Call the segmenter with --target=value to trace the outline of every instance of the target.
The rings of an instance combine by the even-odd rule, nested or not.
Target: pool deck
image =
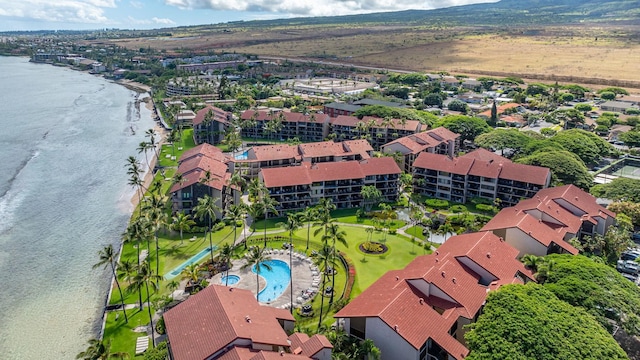
[[[291,269],[293,276],[293,285],[294,307],[298,307],[305,303],[310,301],[318,290],[321,279],[316,267],[309,258],[297,253],[294,250]],[[238,275],[240,278],[239,283],[228,286],[249,290],[254,294],[256,290],[256,274],[251,271],[251,267],[240,269],[245,263],[241,260],[233,260],[232,267],[229,271],[229,275]],[[290,290],[289,287],[276,299],[270,302],[260,304],[280,308],[289,308],[290,302]],[[289,254],[288,250],[271,250],[271,253],[266,255],[273,260],[280,260],[289,264]],[[209,281],[213,284],[223,284],[220,279],[227,273],[223,273],[213,276]],[[265,287],[265,281],[263,277],[259,275],[260,287],[260,291]],[[310,296],[309,291],[315,291]]]

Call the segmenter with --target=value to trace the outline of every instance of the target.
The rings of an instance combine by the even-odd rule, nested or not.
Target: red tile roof
[[[254,296],[250,291],[218,285],[211,285],[165,313],[164,317],[167,334],[174,357],[183,360],[200,360],[205,359],[222,349],[232,342],[238,339],[247,339],[254,343],[288,347],[289,343],[285,332],[274,315],[272,308],[259,305]]]
[[[510,160],[483,148],[479,148],[461,156],[465,158],[472,158],[477,160],[486,161],[492,161],[500,163],[504,163],[511,162]]]
[[[219,108],[209,105],[206,106],[206,107],[200,110],[196,113],[196,117],[193,120],[193,125],[195,126],[200,124],[204,121],[206,116],[208,112],[212,110],[213,116],[212,120],[226,124],[228,123],[228,119],[229,113]]]
[[[183,182],[174,184],[169,191],[174,192],[202,181],[206,178],[206,172],[209,171],[211,180],[205,184],[221,191],[227,183],[231,175],[229,171],[228,165],[215,159],[210,158],[206,156],[198,156],[194,155],[183,160],[181,159],[177,172],[183,176]]]
[[[211,145],[207,143],[204,143],[193,148],[187,150],[183,152],[179,159],[179,163],[185,161],[195,156],[204,156],[221,161],[226,162],[230,159],[224,155],[221,149],[215,146]]]
[[[616,214],[607,209],[596,202],[596,198],[588,193],[573,185],[564,185],[564,186],[549,188],[541,190],[536,194],[542,199],[546,198],[551,199],[563,206],[562,200],[581,210],[574,215],[583,216],[584,219],[595,223],[594,217],[599,217],[605,219],[610,217],[615,218]],[[570,209],[566,209],[568,210],[574,212]]]
[[[543,186],[547,186],[551,175],[551,170],[545,167],[512,163],[504,163],[502,169],[498,178],[517,181]]]
[[[289,186],[310,184],[314,182],[356,179],[363,179],[367,176],[374,175],[401,174],[401,170],[391,157],[384,157],[380,158],[372,158],[360,161],[347,161],[318,163],[314,164],[304,163],[298,166],[293,166],[274,168],[265,168],[261,169],[261,178],[264,182],[267,188],[285,186]]]
[[[521,106],[521,104],[515,103],[505,103],[507,104],[499,105],[497,107],[497,114],[499,115],[503,113],[508,109],[515,108]],[[491,110],[487,110],[477,115],[479,116],[483,116],[488,118],[491,117]]]
[[[402,145],[409,150],[405,153],[417,154],[418,153],[437,146],[443,143],[446,143],[450,141],[454,141],[460,136],[443,127],[438,128],[415,134],[409,135],[395,140],[388,143],[383,146],[384,147],[397,143]]]
[[[280,144],[276,145],[272,145],[258,146],[252,147],[249,151],[248,156],[248,160],[267,161],[279,160],[292,159],[300,159],[300,157],[297,146],[284,144]]]
[[[229,351],[215,360],[305,360],[309,360],[310,358],[306,356],[302,355],[298,355],[287,353],[283,353],[268,351],[258,351],[247,348],[235,347]]]
[[[465,175],[468,174],[473,164],[474,159],[466,158],[451,158],[445,155],[422,152],[418,156],[414,162],[414,167],[447,172],[455,174]]]
[[[478,283],[482,276],[467,265],[474,263],[493,276],[491,288],[519,281],[516,277],[521,273],[529,277],[533,277],[516,258],[519,252],[488,231],[452,237],[433,254],[418,257],[403,270],[389,271],[336,314],[336,318],[378,317],[417,350],[430,338],[432,339],[456,359],[463,359],[470,352],[460,342],[447,333],[460,316],[472,320],[483,305],[490,287]],[[441,309],[441,315],[435,308]]]
[[[309,338],[307,334],[297,333],[290,336],[289,339],[291,342],[291,352],[294,354],[300,354],[308,357],[312,357],[324,349],[332,349],[333,346],[324,335],[317,334]]]
[[[484,231],[491,231],[514,228],[519,230],[541,244],[548,248],[554,243],[561,247],[571,254],[577,254],[578,250],[570,244],[564,240],[567,233],[577,234],[574,229],[561,225],[546,221],[522,210],[516,206],[503,209],[486,224],[481,230]]]
[[[365,158],[369,157],[368,153],[373,151],[373,149],[367,140],[347,140],[342,142],[337,142],[329,141],[301,144],[297,146],[300,155],[304,158],[330,156],[347,156],[356,154],[360,154]]]

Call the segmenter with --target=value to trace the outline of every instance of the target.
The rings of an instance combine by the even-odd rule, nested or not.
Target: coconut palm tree
[[[206,218],[208,219],[208,230],[210,247],[211,261],[213,264],[213,255],[212,232],[212,222],[214,218],[217,218],[217,214],[222,210],[217,205],[215,199],[208,195],[206,195],[203,197],[198,199],[198,204],[193,209],[198,217],[202,220]]]
[[[228,244],[224,244],[221,248],[219,254],[220,261],[224,263],[226,270],[225,282],[225,286],[228,286],[228,282],[229,270],[231,266],[231,260],[233,256],[234,248],[232,245]]]
[[[289,255],[290,259],[289,264],[291,270],[290,273],[290,312],[293,313],[293,278],[292,255],[293,247],[292,240],[294,232],[299,229],[302,225],[299,214],[288,213],[286,222],[282,222],[277,225],[281,227],[286,230],[289,234]]]
[[[103,341],[93,338],[87,341],[89,345],[86,350],[81,352],[76,355],[76,359],[89,360],[97,360],[120,359],[129,359],[130,355],[125,352],[110,353],[111,344],[109,340]]]
[[[167,196],[155,194],[150,197],[150,199],[145,209],[146,217],[152,226],[155,241],[156,259],[156,273],[159,273],[159,239],[158,235],[160,230],[168,223],[168,215],[166,211],[168,200]]]
[[[148,159],[148,155],[147,154],[149,150],[151,150],[149,142],[143,141],[142,142],[141,141],[136,149],[137,150],[139,154],[144,153],[145,159],[146,164],[148,169],[151,170],[151,165]]]
[[[348,245],[346,239],[346,232],[340,229],[339,225],[335,223],[331,223],[327,229],[327,233],[324,237],[328,239],[324,242],[327,243],[330,239],[332,242],[332,251],[334,258],[334,263],[336,263],[335,258],[337,253],[336,246],[336,242],[341,242],[346,248]],[[336,270],[333,266],[332,275],[332,288],[336,287],[335,286],[335,278]],[[335,291],[332,291],[329,304],[333,304],[334,296]]]
[[[170,226],[172,230],[176,230],[179,231],[181,241],[180,245],[183,245],[183,231],[189,231],[192,226],[196,224],[192,218],[190,214],[185,214],[184,212],[180,212],[174,215],[172,219],[173,221]]]
[[[117,267],[119,279],[120,278],[126,281],[129,285],[136,271],[136,268],[137,264],[130,260],[122,260]]]
[[[127,159],[127,173],[130,177],[128,181],[128,185],[134,187],[138,196],[138,202],[140,203],[143,199],[144,193],[145,191],[142,177],[141,177],[144,172],[141,168],[141,165],[137,159],[133,156],[129,156]],[[142,211],[141,207],[139,211]]]
[[[156,135],[154,129],[149,129],[145,132],[145,136],[149,139],[148,143],[150,148],[153,149],[155,156],[156,160],[158,157],[156,138]]]
[[[234,234],[234,238],[233,245],[235,246],[237,238],[237,222],[243,220],[246,212],[245,206],[242,204],[237,204],[231,205],[225,209],[225,215],[224,220],[230,222],[233,227]]]
[[[263,268],[267,270],[267,271],[271,271],[272,267],[268,262],[272,259],[264,254],[264,248],[260,248],[259,246],[252,246],[249,251],[245,259],[246,263],[241,267],[244,269],[250,267],[254,267],[256,274],[256,298],[259,302],[259,276]]]
[[[114,279],[121,299],[121,304],[125,319],[125,322],[128,323],[128,317],[125,308],[124,299],[120,285],[118,279],[116,272],[116,264],[118,253],[114,251],[113,246],[110,244],[98,252],[99,257],[99,261],[93,265],[93,269],[103,266],[105,269],[108,265],[111,270]]]
[[[444,241],[446,242],[448,234],[454,232],[454,228],[453,227],[449,221],[445,221],[443,224],[438,227],[438,233],[442,234],[444,237]]]
[[[185,267],[181,272],[182,278],[184,281],[186,279],[192,285],[198,285],[201,279],[201,270],[199,265],[194,263],[195,264],[190,264]]]
[[[152,271],[148,261],[144,261],[138,269],[138,272],[134,279],[133,285],[134,283],[139,290],[144,285],[147,295],[147,303],[148,313],[150,320],[150,325],[152,342],[152,346],[155,347],[155,338],[153,334],[154,330],[153,318],[151,310],[151,297],[149,289],[151,287],[152,290],[157,291],[159,287],[158,282],[163,278]]]
[[[271,198],[268,194],[264,194],[261,199],[262,208],[265,219],[264,224],[264,247],[266,247],[267,239],[267,220],[270,213],[278,214],[276,207],[279,203],[275,199]]]
[[[324,306],[324,295],[327,279],[327,272],[329,268],[335,268],[335,257],[333,253],[333,248],[325,243],[321,249],[314,255],[313,260],[314,264],[321,270],[322,276],[322,282],[320,291],[321,301],[320,313],[318,326],[318,330],[320,330],[322,323],[323,314]]]

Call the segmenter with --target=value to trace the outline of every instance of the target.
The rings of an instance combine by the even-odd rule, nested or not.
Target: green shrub
[[[495,208],[491,205],[485,204],[476,204],[475,208],[479,211],[486,212],[492,212],[494,209]]]
[[[397,230],[395,229],[390,229],[389,232],[389,234],[394,235],[396,235],[397,234]]]
[[[163,335],[167,332],[166,331],[164,319],[162,316],[157,322],[155,327],[158,334]]]
[[[437,209],[444,209],[448,207],[449,205],[449,201],[442,199],[427,199],[426,201],[425,199],[425,204],[430,207]]]
[[[468,209],[463,205],[454,205],[450,207],[449,210],[454,213],[459,213],[464,212]]]
[[[478,204],[487,204],[491,205],[492,203],[493,202],[489,199],[479,197],[475,197],[471,199],[470,202],[475,205]]]
[[[382,245],[379,243],[368,241],[362,244],[363,249],[367,251],[367,252],[378,253],[383,251]]]

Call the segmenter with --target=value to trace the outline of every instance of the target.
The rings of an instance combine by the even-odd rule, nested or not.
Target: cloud
[[[42,21],[84,23],[108,23],[110,22],[104,14],[104,8],[116,8],[115,0],[23,0],[19,1],[11,0],[0,0],[0,16],[19,18],[32,19]]]
[[[476,3],[494,2],[498,0],[402,0],[398,1],[392,0],[327,0],[323,1],[311,0],[237,0],[233,1],[225,0],[164,0],[165,4],[183,9],[205,9],[235,11],[244,11],[278,13],[299,16],[325,16],[405,10],[410,9],[430,9]]]
[[[140,9],[144,7],[144,4],[142,2],[138,1],[130,1],[129,3],[131,7],[138,9]]]
[[[129,23],[139,25],[159,24],[162,25],[173,25],[177,24],[172,20],[167,18],[160,18],[154,17],[150,19],[136,19],[130,16],[128,18]]]

